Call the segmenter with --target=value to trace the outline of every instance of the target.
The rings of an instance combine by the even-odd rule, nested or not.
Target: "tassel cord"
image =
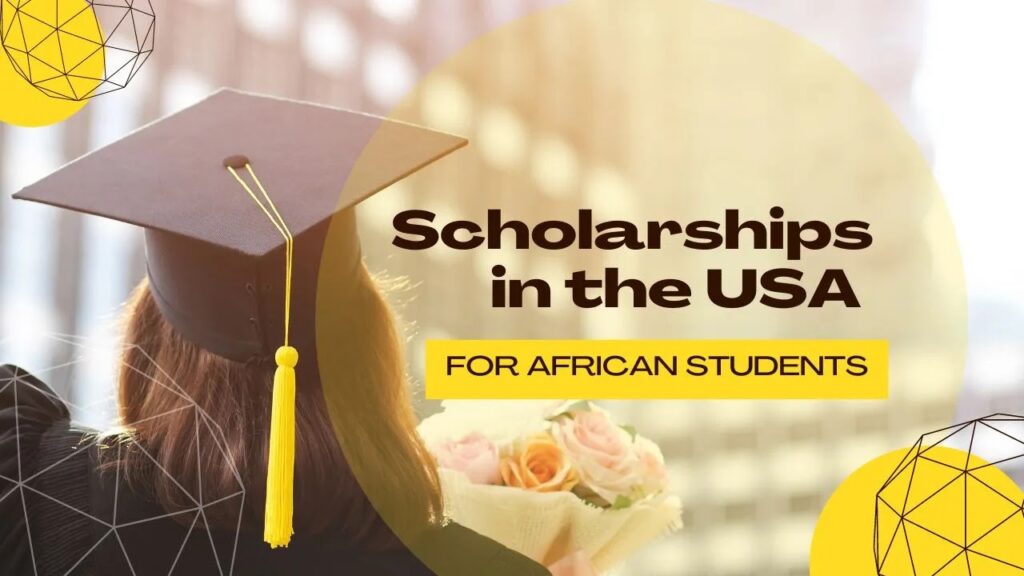
[[[256,173],[247,160],[244,167],[263,195],[264,203],[232,165],[227,166],[228,170],[272,223],[285,240],[286,253],[285,278],[284,343],[275,354],[276,367],[273,386],[265,511],[264,539],[272,548],[287,547],[293,533],[295,438],[295,412],[296,384],[295,367],[298,361],[298,351],[289,345],[292,270],[294,238]]]

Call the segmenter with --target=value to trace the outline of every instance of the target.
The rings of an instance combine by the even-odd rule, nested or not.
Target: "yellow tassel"
[[[298,351],[289,345],[291,290],[294,238],[266,190],[247,159],[243,156],[233,156],[224,161],[225,167],[264,213],[282,236],[286,242],[285,265],[284,344],[275,353],[277,368],[274,376],[265,514],[264,540],[273,548],[287,547],[293,534],[293,502],[295,451],[295,412],[296,384],[295,367],[298,361]],[[249,185],[236,171],[241,167],[245,168],[259,189],[267,204],[262,202]]]
[[[293,494],[295,451],[295,367],[298,361],[298,351],[290,346],[281,346],[275,356],[277,367],[274,377],[265,516],[265,526],[264,539],[272,548],[287,547],[293,534]]]

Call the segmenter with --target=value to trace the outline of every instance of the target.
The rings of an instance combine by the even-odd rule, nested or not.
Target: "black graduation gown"
[[[97,471],[96,443],[82,441],[91,437],[91,432],[72,426],[67,407],[42,381],[13,366],[0,366],[0,576],[48,576],[62,574],[109,576],[154,574],[274,576],[281,575],[426,576],[433,574],[409,551],[367,552],[351,546],[342,534],[296,535],[287,549],[272,550],[262,542],[261,534],[243,530],[236,534],[186,525],[162,514],[158,506]],[[455,524],[425,535],[430,541],[426,547],[442,561],[440,575],[549,576],[547,569],[486,538]]]

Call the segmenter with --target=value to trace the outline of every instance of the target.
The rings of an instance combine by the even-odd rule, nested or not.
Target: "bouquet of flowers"
[[[599,573],[613,567],[656,538],[682,528],[680,499],[666,492],[668,478],[661,450],[655,443],[639,435],[633,427],[617,424],[608,412],[589,402],[487,401],[447,401],[442,412],[423,421],[420,432],[438,461],[449,518],[545,565],[582,552]]]

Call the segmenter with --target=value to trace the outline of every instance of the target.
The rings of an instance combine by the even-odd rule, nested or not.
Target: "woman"
[[[223,91],[196,105],[75,162],[16,196],[145,226],[148,276],[129,302],[118,397],[123,430],[105,436],[71,426],[67,409],[42,381],[11,365],[0,368],[0,574],[333,574],[355,575],[484,574],[547,575],[549,570],[462,527],[445,524],[435,465],[417,435],[396,327],[381,291],[360,260],[353,205],[393,180],[463,145],[457,138],[327,108]],[[347,181],[339,202],[336,187]]]
[[[0,368],[0,382],[12,381],[0,397],[0,475],[15,479],[20,456],[24,479],[53,466],[26,496],[27,513],[17,495],[0,501],[0,574],[33,574],[33,551],[41,574],[65,574],[95,545],[96,549],[77,567],[85,574],[167,574],[171,566],[180,574],[217,574],[217,562],[226,569],[232,560],[210,555],[231,551],[239,516],[238,498],[232,505],[206,508],[203,519],[215,544],[190,538],[176,562],[171,561],[189,530],[192,515],[183,514],[119,530],[119,537],[100,542],[108,527],[49,500],[46,496],[93,516],[111,519],[116,491],[118,515],[123,518],[150,518],[195,508],[185,494],[202,492],[210,503],[240,492],[232,467],[233,463],[247,489],[233,574],[430,574],[396,537],[370,503],[348,469],[318,391],[300,395],[296,476],[296,537],[286,550],[272,550],[261,542],[262,500],[254,491],[263,483],[266,467],[265,437],[268,424],[271,365],[237,363],[204,351],[180,336],[163,318],[145,281],[128,304],[126,340],[137,344],[126,348],[120,376],[119,404],[122,421],[138,423],[125,433],[100,438],[71,426],[67,410],[45,384],[12,366]],[[383,469],[377,481],[392,482],[426,524],[442,510],[436,476],[414,431],[407,397],[387,419],[400,423],[405,435],[391,446],[409,462],[400,473]],[[542,568],[455,525],[424,534],[431,546],[413,544],[414,550],[449,549],[467,563],[440,574],[546,574]],[[363,267],[360,308],[366,311],[366,326],[381,326],[381,334],[368,334],[367,349],[383,340],[389,344],[377,350],[379,362],[393,364],[396,374],[401,361],[385,304]],[[218,450],[204,450],[200,443],[215,441],[212,431],[185,406],[180,392],[186,393],[219,427],[235,463],[224,460]],[[405,396],[405,382],[400,379],[375,379],[375,393]],[[60,461],[82,446],[91,454]],[[350,349],[345,355],[368,357],[369,350]],[[476,572],[474,566],[496,565],[487,572]],[[144,532],[148,541],[141,541],[134,532]],[[516,568],[499,572],[503,563]],[[129,433],[139,444],[125,442]],[[139,548],[122,551],[130,542]]]

